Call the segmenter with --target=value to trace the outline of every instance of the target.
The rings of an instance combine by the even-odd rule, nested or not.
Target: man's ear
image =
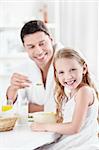
[[[54,41],[51,35],[49,37],[52,43],[53,45],[54,43]]]

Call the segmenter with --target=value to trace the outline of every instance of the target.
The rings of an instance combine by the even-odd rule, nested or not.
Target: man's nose
[[[41,47],[40,46],[36,46],[36,53],[37,55],[41,55],[43,51]]]

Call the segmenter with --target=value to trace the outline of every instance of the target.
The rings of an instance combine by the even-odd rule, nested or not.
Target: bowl
[[[56,121],[56,114],[53,112],[36,112],[34,113],[33,114],[33,120],[34,122],[43,123],[55,123]]]
[[[8,131],[13,130],[14,127],[16,123],[17,117],[15,116],[10,116],[12,117],[8,116],[10,117],[6,116],[8,117],[2,116],[0,116],[0,132]]]

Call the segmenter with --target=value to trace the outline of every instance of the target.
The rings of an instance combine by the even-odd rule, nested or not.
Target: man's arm
[[[29,113],[41,111],[44,111],[44,105],[40,105],[33,103],[29,103]]]
[[[7,99],[9,100],[9,99],[13,101],[13,103],[16,101],[17,97],[17,90],[15,89],[11,86],[9,86],[7,90],[6,95]]]
[[[13,103],[16,101],[17,97],[17,90],[14,89],[10,86],[9,85],[6,95],[8,100],[9,99],[13,101]],[[44,111],[44,105],[40,105],[33,103],[29,103],[29,107],[28,110],[29,108],[29,113],[35,112]]]

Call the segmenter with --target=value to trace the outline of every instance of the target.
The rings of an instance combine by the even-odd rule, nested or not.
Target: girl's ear
[[[86,63],[84,63],[83,68],[83,73],[85,76],[86,72],[88,72],[88,67]]]
[[[58,82],[59,80],[59,79],[57,71],[55,71],[56,79]]]
[[[57,80],[58,78],[58,74],[56,70],[55,73]]]

